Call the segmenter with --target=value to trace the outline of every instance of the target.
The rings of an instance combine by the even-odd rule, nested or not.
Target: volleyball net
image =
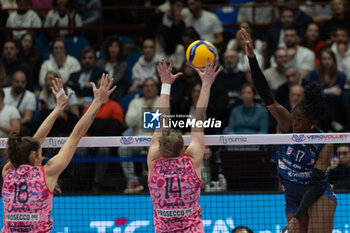
[[[205,232],[214,233],[230,233],[232,229],[238,226],[247,226],[255,232],[262,233],[272,233],[281,232],[286,223],[285,210],[285,200],[282,186],[279,181],[277,171],[279,154],[282,146],[290,154],[289,146],[294,145],[315,147],[322,144],[334,144],[332,164],[329,175],[330,183],[334,186],[338,204],[335,213],[333,233],[349,233],[350,219],[350,133],[329,133],[325,134],[238,135],[205,135],[206,149],[202,170],[202,182],[200,204],[202,209]],[[60,177],[54,200],[52,217],[54,221],[54,232],[69,233],[73,232],[124,233],[154,232],[152,203],[147,186],[147,170],[146,159],[151,137],[124,136],[126,137],[86,137],[81,139],[76,153],[68,168],[64,171]],[[43,155],[49,158],[57,153],[67,138],[47,138],[43,145]],[[0,139],[0,151],[6,147],[6,139]],[[295,160],[301,161],[304,157],[302,152],[297,152]],[[185,145],[189,144],[190,136],[184,136]],[[0,218],[4,212],[1,208]]]

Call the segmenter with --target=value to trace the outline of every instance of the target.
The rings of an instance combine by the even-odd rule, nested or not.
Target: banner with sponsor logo
[[[153,210],[150,197],[148,195],[128,196],[116,196],[76,196],[54,197],[54,204],[52,217],[54,221],[54,226],[53,233],[75,233],[80,232],[89,233],[129,233],[154,232],[153,221]],[[284,213],[284,198],[282,194],[247,194],[245,195],[202,195],[200,203],[202,208],[204,228],[206,233],[230,233],[233,228],[242,225],[250,227],[255,233],[280,233],[286,223],[286,219]],[[338,203],[335,218],[333,233],[346,233],[350,232],[350,216],[348,208],[349,206],[350,194],[337,194]],[[3,210],[1,206],[0,218],[2,219]]]

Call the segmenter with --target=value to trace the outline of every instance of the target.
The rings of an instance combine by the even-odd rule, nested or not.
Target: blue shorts
[[[298,184],[286,181],[281,181],[282,184],[285,191],[285,211],[286,215],[294,213],[296,213],[298,209],[303,196],[307,188],[307,185]],[[326,183],[326,188],[323,194],[323,196],[325,196],[337,202],[336,196],[333,191],[329,183]]]

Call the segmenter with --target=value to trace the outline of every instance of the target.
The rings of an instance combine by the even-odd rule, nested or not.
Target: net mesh
[[[350,204],[349,190],[350,186],[350,134],[343,134],[295,134],[273,135],[212,135],[206,136],[206,148],[202,170],[202,178],[200,204],[203,212],[202,216],[205,232],[228,233],[238,226],[247,226],[255,232],[264,233],[281,232],[286,223],[286,209],[284,192],[286,184],[282,185],[279,179],[277,169],[282,166],[279,160],[281,151],[285,150],[287,154],[290,146],[293,150],[297,148],[314,147],[325,144],[334,144],[329,172],[329,182],[334,187],[337,201],[333,228],[334,233],[344,233],[349,231],[350,216],[349,210]],[[147,172],[146,158],[151,137],[88,137],[82,139],[71,163],[60,177],[54,200],[52,217],[54,221],[54,228],[52,232],[88,232],[109,233],[154,232],[152,203],[147,186]],[[43,155],[49,158],[57,153],[67,138],[48,138],[43,145]],[[320,230],[325,227],[325,213],[332,213],[326,201],[320,208],[316,217]],[[6,139],[0,139],[0,144],[2,152],[6,146]],[[302,161],[303,155],[296,153],[293,159]],[[293,208],[293,200],[288,199],[287,209]],[[298,198],[298,190],[294,190],[290,198]],[[184,136],[185,144],[189,144],[190,136]],[[333,198],[331,190],[326,198]],[[4,212],[1,208],[0,218]]]

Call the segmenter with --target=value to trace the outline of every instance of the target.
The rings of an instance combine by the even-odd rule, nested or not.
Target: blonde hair
[[[181,134],[177,131],[172,129],[163,129],[161,138],[159,140],[159,148],[161,156],[166,158],[173,157],[177,157],[181,154],[180,153],[184,146],[184,141]]]

